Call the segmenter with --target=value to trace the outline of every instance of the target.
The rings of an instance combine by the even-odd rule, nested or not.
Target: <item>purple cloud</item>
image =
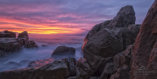
[[[109,19],[112,19],[116,14],[121,7],[127,5],[132,5],[134,6],[137,18],[136,23],[142,23],[143,20],[149,8],[153,2],[155,0],[19,0],[0,0],[0,18],[10,19],[14,20],[28,23],[33,24],[38,24],[47,25],[51,27],[55,26],[62,27],[79,28],[88,30],[93,26],[98,23],[102,22]],[[34,27],[32,26],[22,24],[14,23],[15,26],[24,27]],[[1,22],[0,20],[0,24],[5,22]],[[6,21],[5,24],[7,24]]]

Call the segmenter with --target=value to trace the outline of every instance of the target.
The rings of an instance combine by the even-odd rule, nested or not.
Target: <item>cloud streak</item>
[[[82,33],[86,33],[85,31],[89,30],[93,26],[98,23],[113,18],[121,7],[127,5],[133,5],[135,9],[137,18],[137,23],[142,23],[143,19],[145,16],[148,9],[154,0],[104,0],[19,0],[0,0],[0,31],[5,30],[10,30],[18,32],[20,32],[24,30],[28,31],[29,33],[48,34],[56,34],[60,33],[69,34],[74,33],[72,34]]]

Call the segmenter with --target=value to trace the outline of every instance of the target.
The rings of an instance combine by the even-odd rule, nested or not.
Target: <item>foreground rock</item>
[[[146,17],[142,25],[139,33],[137,38],[136,39],[135,43],[135,47],[134,47],[132,55],[133,55],[132,62],[133,60],[131,70],[132,72],[131,79],[157,79],[157,74],[156,76],[157,72],[157,0],[155,0],[154,4],[152,6],[149,10],[149,12],[148,12]]]
[[[75,48],[71,47],[63,46],[58,46],[53,52],[51,56],[53,57],[54,56],[61,56],[70,55],[74,55],[75,53]]]
[[[113,60],[114,56],[120,53],[126,49],[129,45],[133,44],[137,35],[139,28],[140,25],[135,24],[135,14],[134,10],[132,6],[126,6],[121,8],[116,17],[115,17],[111,20],[107,21],[103,23],[98,24],[95,26],[93,28],[87,35],[83,46],[84,57],[86,58],[88,63],[92,69],[93,73],[93,75],[98,76],[102,79],[108,79],[112,76],[111,75],[117,72],[118,74],[118,69],[120,69],[121,68],[116,68],[115,70],[115,63],[114,65],[115,60]],[[124,77],[123,79],[128,78]],[[126,73],[129,72],[128,70]]]
[[[18,38],[16,38],[16,33],[8,31],[2,31],[4,32],[0,32],[0,56],[2,56],[6,55],[10,53],[13,53],[23,48],[23,47],[27,48],[31,48],[38,47],[36,43],[33,41],[29,40],[28,33],[26,31],[19,34]]]
[[[62,61],[56,61],[52,63],[50,63],[44,66],[37,69],[32,69],[34,68],[29,69],[17,70],[13,71],[1,72],[0,74],[0,78],[5,79],[64,79],[68,76],[69,72],[68,74],[68,68],[66,64]]]
[[[33,64],[29,65],[30,67],[26,69],[16,70],[12,71],[0,72],[0,78],[5,79],[66,79],[71,76],[76,76],[76,60],[73,58],[65,58],[67,59],[59,60],[52,62],[51,59],[44,60],[46,61],[50,61],[50,62],[44,65],[40,66],[36,66]],[[39,62],[38,60],[37,62]]]

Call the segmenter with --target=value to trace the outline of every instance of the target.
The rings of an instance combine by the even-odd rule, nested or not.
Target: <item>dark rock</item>
[[[22,45],[21,47],[21,43],[20,45],[17,40],[15,39],[17,38],[0,38],[0,56],[8,55],[6,54],[12,53],[21,49]]]
[[[33,61],[29,63],[28,67],[31,68],[36,68],[36,69],[41,67],[45,65],[53,62],[55,60],[51,58],[48,59],[40,60]]]
[[[112,75],[109,79],[130,79],[130,75],[129,71],[130,71],[128,66],[126,65],[121,66],[123,67],[118,68],[116,73]]]
[[[27,31],[23,31],[25,32],[19,33],[18,38],[19,39],[29,40],[29,37]]]
[[[102,23],[96,25],[90,30],[85,38],[86,38],[88,41],[90,37],[91,38],[93,35],[94,37],[94,33],[95,34],[104,28],[106,27],[104,26],[106,26],[112,21],[109,20],[107,21],[106,21]]]
[[[79,79],[75,76],[70,76],[72,77],[66,78],[69,79]]]
[[[132,24],[134,25],[130,25],[126,28],[120,28],[117,32],[117,36],[121,41],[121,42],[123,45],[123,50],[126,49],[127,46],[133,44],[135,41],[137,35],[139,31],[139,26],[141,25]]]
[[[25,31],[21,33],[20,32],[17,39],[19,43],[25,47],[26,48],[37,48],[38,46],[34,41],[30,40],[29,41],[29,37],[27,31]]]
[[[26,48],[37,48],[38,46],[34,41],[30,40],[26,42],[24,46]]]
[[[84,40],[84,43],[82,47],[83,52],[85,59],[86,57],[87,62],[92,70],[91,71],[93,76],[97,76],[101,78],[102,79],[108,79],[114,74],[118,74],[121,76],[114,78],[121,78],[126,79],[129,77],[128,74],[130,69],[129,66],[131,57],[130,54],[131,53],[130,51],[128,56],[128,54],[120,53],[125,50],[129,50],[129,49],[128,46],[133,44],[137,35],[139,31],[139,27],[140,25],[135,24],[135,19],[136,21],[134,10],[132,6],[124,6],[126,7],[122,7],[120,11],[118,13],[116,17],[115,17],[111,20],[98,24],[92,28],[92,29],[87,35]],[[127,77],[123,76],[122,75],[122,71],[125,71]],[[119,67],[120,64],[123,67]],[[128,49],[126,49],[127,47]],[[116,65],[115,63],[116,61]],[[115,60],[116,59],[118,60]]]
[[[55,55],[60,55],[71,54],[75,54],[75,48],[71,47],[63,46],[59,46],[53,51],[52,56]]]
[[[106,29],[104,29],[102,30],[97,33],[91,38],[90,38],[84,47],[83,46],[84,57],[88,59],[86,60],[91,59],[87,57],[89,57],[89,53],[102,57],[111,57],[113,56],[118,52],[122,50],[122,44],[121,44],[119,39],[112,33]]]
[[[157,30],[156,31],[157,27],[157,0],[155,0],[153,4],[149,10],[146,17],[141,26],[140,31],[137,37],[135,42],[135,46],[134,46],[132,55],[133,55],[132,61],[131,74],[131,79],[157,79],[157,50],[156,51],[157,47],[157,32],[156,34]]]
[[[111,75],[110,79],[129,79],[130,77],[130,66],[131,62],[130,64],[131,60],[131,56],[132,48],[134,46],[131,45],[129,46],[128,46],[126,50],[125,50],[121,53],[118,54],[114,56],[113,60],[114,66],[116,68],[113,68],[117,71],[115,73]]]
[[[135,18],[135,13],[133,7],[129,5],[122,7],[118,13],[116,17],[114,17],[112,21],[106,26],[109,28],[122,27],[128,27],[128,25],[133,24],[135,24],[136,16]]]
[[[57,61],[52,62],[54,63],[50,63],[48,64],[43,66],[36,69],[36,68],[25,69],[17,70],[12,71],[0,72],[0,78],[5,79],[66,79],[68,76],[69,75],[68,68],[65,62],[63,61],[59,61],[59,60]]]
[[[28,36],[27,32],[25,31],[19,34],[18,38],[16,38],[16,33],[8,31],[3,31],[5,32],[0,32],[0,56],[3,56],[8,54],[13,53],[20,50],[21,49],[23,48],[21,47],[31,48],[38,47],[36,43],[33,41],[28,40],[29,37]]]
[[[2,31],[4,32],[0,32],[0,38],[16,38],[16,33],[15,32],[7,31]]]
[[[114,64],[111,62],[110,62],[106,64],[104,70],[101,75],[100,78],[101,79],[109,79],[111,74],[112,74],[116,71],[114,67]]]
[[[129,45],[134,43],[135,39],[139,29],[139,26],[137,25],[135,25],[135,14],[134,10],[132,6],[126,6],[122,8],[121,9],[118,13],[116,17],[111,20],[107,21],[103,23],[98,24],[95,26],[93,28],[87,35],[84,41],[84,43],[82,47],[83,53],[84,51],[84,56],[87,60],[87,61],[91,67],[95,69],[97,65],[96,62],[100,60],[105,58],[112,57],[118,53],[122,51]]]
[[[77,64],[77,79],[89,79],[93,72],[91,68],[87,62],[85,60],[84,62],[84,58],[83,61],[78,61]],[[82,60],[82,59],[81,58],[81,60]]]
[[[76,68],[76,62],[75,58],[67,58],[63,59],[67,65],[68,66],[69,76],[76,76],[77,75],[76,71],[77,73]]]

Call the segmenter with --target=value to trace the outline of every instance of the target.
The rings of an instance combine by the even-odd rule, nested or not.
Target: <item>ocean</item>
[[[24,48],[21,50],[15,53],[0,58],[0,72],[3,71],[13,70],[17,69],[26,68],[30,62],[38,60],[41,60],[51,58],[51,55],[56,47],[59,46],[63,45],[64,46],[74,47],[76,49],[75,56],[72,56],[76,58],[76,59],[80,59],[78,58],[82,57],[82,52],[81,48],[85,35],[68,35],[70,34],[64,35],[66,34],[62,35],[43,35],[31,34],[29,35],[31,40],[33,40],[37,43],[39,47],[37,48],[30,49]],[[58,56],[58,58],[65,58],[69,56],[67,55],[65,56]],[[54,60],[57,58],[53,58]]]

